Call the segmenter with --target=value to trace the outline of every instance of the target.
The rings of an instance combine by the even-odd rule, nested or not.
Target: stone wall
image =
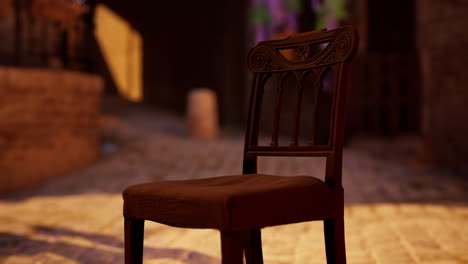
[[[99,143],[98,123],[100,104],[100,97],[103,86],[101,78],[96,76],[74,72],[64,71],[9,68],[0,67],[0,195],[9,192],[36,184],[45,180],[81,168],[97,159]]]
[[[423,118],[422,125],[428,158],[433,162],[456,167],[465,165],[468,157],[468,76],[467,72],[468,66],[468,36],[467,32],[468,24],[468,2],[457,0],[417,0],[418,19],[417,24],[418,40],[419,44],[423,86],[423,105],[422,114]]]

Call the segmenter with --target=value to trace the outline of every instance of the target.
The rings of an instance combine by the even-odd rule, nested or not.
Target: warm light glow
[[[131,101],[141,101],[143,96],[142,89],[142,36],[135,30],[126,21],[104,5],[98,5],[96,9],[95,22],[96,26],[95,33],[96,37],[105,60],[120,94]]]

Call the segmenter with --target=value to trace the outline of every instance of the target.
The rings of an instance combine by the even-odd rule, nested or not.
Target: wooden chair
[[[327,263],[346,263],[344,230],[342,174],[342,160],[346,96],[350,62],[357,49],[358,39],[356,30],[348,25],[334,30],[321,30],[294,35],[282,40],[261,42],[249,51],[248,66],[253,75],[253,83],[251,91],[242,175],[225,176],[190,180],[162,181],[130,186],[123,192],[125,225],[125,263],[142,263],[143,245],[144,221],[149,220],[177,227],[219,229],[221,234],[222,264],[242,264],[245,253],[246,264],[263,264],[261,240],[261,228],[271,226],[317,220],[323,220],[325,237]],[[324,181],[310,176],[278,176],[257,174],[257,156],[297,156],[326,157],[326,169]],[[295,108],[295,117],[292,123],[293,129],[291,143],[286,145],[279,144],[278,136],[282,97],[284,92],[284,80],[288,74],[292,74],[296,80],[297,102]],[[277,85],[271,145],[259,145],[259,128],[265,82],[272,77]],[[319,91],[323,84],[324,75],[331,72],[335,80],[332,86],[331,107],[328,122],[329,134],[324,142],[317,141],[317,126]],[[308,144],[300,145],[300,126],[303,92],[306,87],[313,89],[313,113],[310,118],[314,123]],[[306,79],[312,83],[305,83]]]

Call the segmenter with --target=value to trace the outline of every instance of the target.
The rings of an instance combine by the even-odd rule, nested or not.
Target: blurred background
[[[421,162],[463,170],[468,153],[468,128],[465,102],[467,78],[464,74],[466,53],[464,47],[468,39],[463,33],[467,22],[460,13],[467,8],[459,2],[441,4],[437,1],[383,1],[261,0],[226,2],[200,1],[181,4],[176,1],[148,2],[55,0],[2,0],[0,8],[0,70],[2,107],[0,112],[2,156],[2,171],[28,177],[46,178],[78,168],[96,159],[101,145],[99,128],[115,119],[102,118],[102,99],[113,97],[173,113],[183,118],[187,115],[187,95],[195,88],[208,88],[215,93],[217,109],[215,113],[222,127],[236,127],[242,129],[246,120],[250,76],[246,69],[246,53],[258,41],[283,38],[294,33],[348,24],[356,26],[360,33],[360,49],[353,65],[352,83],[348,102],[347,143],[360,136],[383,136],[391,138],[410,135],[420,139],[420,148],[415,159]],[[44,176],[26,176],[32,172]],[[36,162],[39,155],[45,162]],[[49,144],[45,149],[41,144]]]
[[[74,203],[79,207],[91,204],[110,205],[107,214],[120,218],[120,192],[126,185],[152,180],[204,177],[241,172],[244,128],[247,115],[251,77],[247,70],[247,53],[258,41],[285,38],[291,34],[324,28],[333,29],[342,25],[354,25],[360,33],[360,49],[353,63],[347,115],[344,176],[347,203],[392,203],[467,204],[468,170],[468,99],[467,50],[468,2],[457,0],[247,0],[225,1],[23,0],[0,0],[0,195],[4,197],[2,222],[10,224],[26,215],[35,214],[52,204],[51,214],[65,217],[70,212],[60,211]],[[0,235],[5,247],[22,248],[18,241],[27,241],[25,248],[40,248],[24,255],[39,259],[43,248],[51,247],[27,234],[70,234],[71,227],[64,227],[43,217],[24,224],[29,232]],[[265,161],[260,168],[271,173],[296,174],[320,171],[324,165],[296,159],[278,162]],[[456,256],[449,263],[468,263],[466,253],[467,235],[457,239],[453,233],[447,240],[457,241],[449,256]],[[104,224],[109,218],[89,208],[89,224],[82,228],[92,233],[92,223]],[[466,224],[466,205],[446,216]],[[95,243],[121,243],[113,238],[84,236]],[[5,250],[0,256],[8,263],[34,263],[10,261],[15,254]],[[410,253],[412,260],[388,263],[420,263],[419,253]],[[108,199],[78,195],[103,193],[113,196]],[[92,252],[114,260],[122,254]],[[37,201],[35,197],[60,197],[60,201]],[[368,260],[354,263],[375,263],[375,256],[385,252],[376,251]],[[199,255],[194,263],[208,263],[209,256]],[[72,259],[90,264],[85,254]],[[274,115],[272,108],[264,111],[265,116]],[[109,236],[118,229],[109,228]]]

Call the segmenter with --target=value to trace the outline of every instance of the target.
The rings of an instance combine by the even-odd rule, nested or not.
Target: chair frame
[[[332,189],[334,198],[335,208],[334,217],[330,219],[324,219],[324,228],[327,263],[346,264],[344,229],[344,202],[342,182],[342,165],[346,103],[350,69],[350,63],[357,51],[358,45],[358,33],[352,26],[345,26],[338,29],[328,31],[324,29],[291,36],[283,40],[261,42],[249,52],[248,60],[249,64],[249,70],[254,73],[254,77],[251,90],[247,128],[245,142],[243,169],[244,174],[257,174],[257,156],[295,156],[326,157],[325,183]],[[330,135],[328,145],[315,145],[313,134],[310,146],[299,146],[298,143],[301,109],[302,93],[299,91],[295,120],[293,137],[290,146],[278,146],[278,135],[281,99],[281,91],[277,97],[275,109],[272,139],[270,146],[259,146],[258,143],[263,87],[265,83],[265,76],[292,71],[303,72],[299,82],[300,86],[304,72],[311,70],[319,71],[319,77],[328,68],[333,68],[336,74],[332,110]],[[280,53],[279,49],[297,47],[299,54],[306,53],[310,44],[319,44],[320,43],[329,42],[328,46],[318,55],[299,63],[286,60]],[[246,252],[247,263],[258,264],[262,263],[261,240],[261,230],[250,230],[248,236],[249,243]],[[282,89],[281,85],[282,75],[279,79],[278,89]],[[313,127],[317,126],[315,117]],[[303,56],[308,57],[309,53]]]
[[[325,182],[332,191],[333,195],[334,210],[333,217],[324,217],[324,229],[327,264],[346,264],[344,226],[344,202],[342,182],[342,165],[346,103],[351,60],[357,52],[358,42],[358,33],[352,26],[345,26],[334,30],[320,30],[294,35],[282,40],[266,41],[261,42],[251,49],[248,55],[248,66],[253,75],[245,140],[243,166],[243,174],[257,174],[257,157],[262,156],[292,156],[325,157],[326,163]],[[313,128],[310,144],[301,147],[298,142],[301,114],[301,107],[304,75],[313,74],[316,85],[321,85],[326,69],[332,69],[335,74],[331,112],[330,131],[327,144],[320,145],[314,141],[314,134],[317,129],[316,107],[318,94],[315,94]],[[263,260],[260,229],[232,231],[221,230],[221,248],[223,264],[242,264],[244,256],[247,264],[262,264]],[[291,144],[287,146],[278,145],[278,136],[283,84],[284,77],[291,72],[296,76],[298,93]],[[264,85],[270,76],[276,76],[277,82],[277,92],[274,115],[272,137],[270,146],[259,146],[258,142],[261,111]],[[125,218],[125,263],[130,264],[142,263],[144,220],[138,220]],[[296,49],[301,61],[290,61],[281,54],[282,49]],[[310,54],[310,45],[314,45],[328,42],[328,46],[317,54]]]

